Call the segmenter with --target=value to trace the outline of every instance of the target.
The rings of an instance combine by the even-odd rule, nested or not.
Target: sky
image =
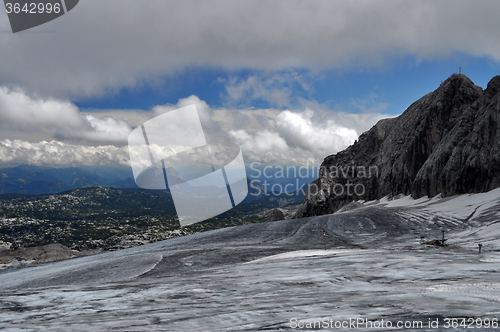
[[[500,73],[500,2],[496,1],[293,1],[196,1],[82,0],[72,11],[43,25],[13,35],[5,10],[0,10],[0,160],[0,166],[27,164],[55,167],[87,165],[130,166],[127,139],[132,130],[151,118],[180,107],[195,104],[207,124],[205,133],[239,144],[246,163],[258,162],[264,165],[318,165],[327,156],[343,150],[381,119],[399,115],[412,103],[435,89],[449,76],[460,71],[484,89],[490,79]]]

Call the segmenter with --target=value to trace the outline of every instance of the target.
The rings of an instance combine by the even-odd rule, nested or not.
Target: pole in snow
[[[324,246],[326,252],[326,235],[324,232]]]
[[[479,255],[481,253],[482,245],[480,242],[478,245],[479,253],[478,251]]]

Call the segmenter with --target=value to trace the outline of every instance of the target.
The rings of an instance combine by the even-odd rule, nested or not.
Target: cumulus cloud
[[[394,117],[394,115],[388,114],[385,112],[387,109],[387,103],[380,102],[378,98],[374,98],[370,95],[363,98],[356,99],[352,99],[347,108],[343,105],[337,105],[334,109],[330,109],[324,105],[312,100],[307,101],[301,100],[305,110],[309,109],[315,111],[311,121],[317,124],[332,122],[340,126],[350,128],[356,130],[357,133],[360,134],[368,130],[377,122],[382,119]]]
[[[54,140],[50,141],[42,141],[34,143],[21,140],[12,140],[6,139],[0,141],[0,164],[4,165],[21,164],[27,164],[41,166],[101,166],[130,167],[130,150],[135,158],[133,149],[129,150],[129,146],[123,146],[119,147],[112,145],[86,146],[84,145],[66,143]],[[153,152],[160,153],[167,156],[171,156],[182,150],[181,147],[172,146],[166,147],[162,146],[152,145],[151,148]],[[136,158],[134,159],[138,164],[150,165],[149,157],[146,161]]]
[[[386,115],[375,112],[351,114],[322,109],[307,109],[300,112],[287,110],[283,111],[275,109],[213,109],[204,101],[194,95],[181,99],[174,105],[158,105],[148,112],[118,110],[103,112],[104,116],[98,117],[99,112],[89,113],[81,113],[74,104],[56,99],[45,99],[31,97],[21,91],[0,88],[0,133],[7,127],[21,131],[40,132],[51,138],[30,143],[24,139],[0,138],[0,161],[5,164],[66,165],[113,165],[117,166],[129,164],[129,149],[125,146],[131,127],[122,118],[129,118],[139,122],[188,105],[195,104],[199,112],[208,142],[217,144],[218,140],[230,140],[242,147],[246,162],[258,161],[264,164],[285,165],[303,165],[309,162],[319,164],[324,157],[337,152],[352,144],[357,137]],[[155,153],[166,155],[174,154],[183,148],[170,145],[168,147],[152,145],[151,147]],[[148,160],[138,161],[149,164],[149,156]],[[102,143],[113,141],[112,145]],[[83,141],[76,145],[75,141]]]
[[[309,151],[294,147],[290,147],[285,139],[277,132],[269,130],[259,131],[254,133],[250,133],[243,129],[229,131],[229,135],[230,139],[241,147],[246,163],[258,162],[265,165],[305,165],[309,163],[318,164],[319,160],[314,154]]]
[[[49,136],[53,138],[82,140],[121,143],[125,142],[131,130],[130,125],[122,120],[117,120],[111,117],[107,116],[100,118],[90,114],[80,114],[79,109],[74,104],[69,102],[52,98],[38,98],[29,96],[21,90],[17,89],[15,90],[4,87],[0,87],[0,129],[6,129],[34,133],[38,133]]]
[[[295,147],[299,147],[305,150],[313,151],[317,154],[323,155],[337,152],[351,144],[356,140],[359,135],[356,130],[338,125],[332,119],[320,124],[314,124],[312,121],[314,115],[313,111],[309,109],[301,113],[293,113],[289,111],[285,111],[279,114],[275,121],[277,130],[280,134],[280,136],[284,137],[289,144]]]
[[[248,162],[258,161],[262,163],[296,165],[303,165],[310,162],[318,164],[327,156],[339,152],[353,143],[361,133],[369,129],[379,120],[389,116],[377,113],[363,114],[349,114],[338,112],[313,111],[309,108],[302,112],[292,112],[288,110],[280,112],[276,115],[272,123],[266,129],[249,131],[245,129],[229,130],[229,136],[235,143],[239,144],[244,152]]]
[[[85,115],[84,119],[88,121],[89,124],[93,130],[91,131],[84,132],[83,135],[85,137],[92,140],[121,142],[130,135],[131,127],[127,123],[123,121],[117,120],[111,117],[98,118],[92,115]]]
[[[212,117],[213,121],[218,123],[221,132],[227,133],[231,130],[245,129],[248,132],[252,133],[270,128],[274,128],[274,120],[281,111],[276,109],[237,109],[239,110],[231,109],[214,109]]]
[[[111,166],[128,166],[130,165],[127,147],[117,147],[112,145],[102,146],[85,146],[74,144],[69,144],[57,141],[43,141],[36,143],[32,143],[20,140],[6,140],[0,141],[0,161],[4,164],[24,164],[39,165],[62,166],[102,165]]]
[[[155,116],[163,114],[167,112],[191,105],[195,105],[201,120],[203,123],[208,125],[211,121],[211,109],[206,102],[202,100],[196,95],[191,95],[190,97],[184,98],[179,99],[177,104],[171,105],[170,104],[164,105],[159,105],[155,106],[152,110]]]
[[[244,151],[247,151],[257,155],[271,151],[280,152],[285,153],[288,149],[287,143],[278,133],[269,131],[267,130],[258,132],[253,135],[248,134],[248,132],[244,130],[233,130],[229,132],[230,137],[234,138],[235,143],[239,144]]]
[[[75,98],[99,95],[125,87],[133,87],[139,84],[153,84],[167,75],[178,73],[188,67],[199,66],[232,70],[248,68],[273,71],[292,68],[306,68],[314,70],[355,66],[377,66],[394,57],[411,56],[421,60],[461,53],[500,60],[500,22],[496,14],[500,11],[500,1],[475,2],[462,0],[434,1],[403,1],[395,0],[373,1],[303,1],[299,0],[267,1],[234,1],[230,0],[200,1],[156,1],[108,0],[104,1],[82,1],[67,15],[22,34],[2,34],[0,41],[0,80],[5,84],[17,84],[46,95]],[[0,29],[8,31],[7,15],[1,14]],[[268,96],[277,102],[286,102],[287,94]],[[259,89],[253,88],[250,93],[259,94]],[[57,33],[30,33],[45,31]],[[230,91],[233,95],[239,91]]]

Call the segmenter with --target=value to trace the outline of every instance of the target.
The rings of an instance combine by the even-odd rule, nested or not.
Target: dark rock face
[[[500,186],[500,76],[493,77],[484,91],[464,75],[454,74],[440,85],[438,89],[428,94],[413,104],[402,114],[395,118],[382,120],[369,130],[361,135],[356,143],[336,154],[326,157],[321,166],[319,178],[311,183],[302,205],[296,214],[296,218],[332,213],[351,201],[360,199],[369,200],[378,199],[387,195],[410,194],[416,198],[427,195],[434,196],[440,193],[445,196],[457,194],[488,191]]]
[[[268,219],[268,221],[274,221],[285,220],[285,215],[282,210],[275,208],[277,209],[272,210],[272,211]]]

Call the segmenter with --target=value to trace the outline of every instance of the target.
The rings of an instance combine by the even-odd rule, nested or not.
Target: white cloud
[[[358,135],[368,130],[381,119],[391,118],[395,116],[383,113],[378,113],[373,112],[365,113],[354,113],[336,112],[332,112],[331,119],[341,126],[343,126],[354,129],[358,134]]]
[[[99,118],[92,115],[85,115],[83,119],[87,120],[93,130],[85,132],[82,135],[86,138],[91,140],[102,141],[106,141],[123,142],[127,138],[131,131],[131,128],[129,124],[123,121],[119,120],[115,120],[114,118],[110,117]]]
[[[302,112],[282,111],[274,109],[211,109],[206,102],[193,95],[179,100],[176,105],[158,105],[149,112],[116,110],[104,112],[81,113],[74,104],[54,99],[45,99],[30,97],[21,91],[15,91],[0,87],[0,129],[13,128],[18,131],[39,132],[50,138],[32,143],[22,139],[14,139],[5,136],[0,143],[0,162],[5,163],[14,163],[44,165],[124,165],[129,163],[128,149],[125,145],[131,128],[123,119],[147,120],[153,117],[175,109],[194,104],[199,111],[207,139],[211,143],[215,143],[219,140],[228,139],[240,145],[247,162],[258,161],[264,164],[285,165],[303,165],[311,160],[318,165],[324,157],[337,152],[352,144],[359,134],[367,130],[379,120],[390,116],[375,112],[350,114],[320,108],[316,110],[308,109]],[[151,146],[159,153],[175,153],[176,147]],[[102,144],[111,141],[114,145]]]
[[[87,165],[128,166],[130,165],[127,147],[118,147],[110,145],[104,146],[85,146],[74,144],[69,144],[56,141],[43,141],[36,143],[32,143],[19,140],[7,140],[0,141],[0,161],[4,164],[22,164],[60,166],[78,166]]]
[[[206,102],[202,100],[196,95],[191,95],[190,97],[184,98],[179,99],[177,104],[173,105],[158,105],[152,108],[155,115],[160,115],[173,110],[195,104],[199,114],[203,117],[209,116],[209,112],[210,108]]]
[[[380,119],[390,117],[381,113],[351,114],[329,111],[315,111],[307,109],[302,112],[292,112],[288,110],[280,112],[276,115],[272,123],[257,130],[250,131],[243,128],[228,131],[231,140],[240,145],[248,162],[258,161],[264,164],[268,163],[276,165],[304,165],[309,162],[318,164],[327,156],[339,152],[353,143],[361,133],[369,129]]]
[[[308,162],[318,164],[327,156],[342,150],[354,142],[360,134],[369,129],[380,119],[392,117],[389,115],[377,112],[373,108],[374,102],[365,103],[370,106],[365,108],[366,113],[361,112],[353,114],[326,109],[323,105],[316,104],[316,110],[308,109],[302,112],[282,111],[275,109],[212,109],[195,95],[181,100],[175,105],[159,106],[154,108],[156,114],[182,107],[194,102],[205,116],[210,116],[211,127],[204,126],[208,137],[218,139],[222,138],[229,139],[241,147],[247,163],[254,161],[277,165],[304,165]]]
[[[152,110],[155,116],[163,114],[167,112],[191,105],[195,105],[201,120],[205,125],[209,125],[211,121],[211,109],[206,102],[202,100],[196,95],[191,95],[190,97],[184,98],[179,99],[177,104],[173,105],[159,105],[155,106]]]
[[[151,112],[139,109],[128,109],[124,110],[116,109],[87,109],[84,111],[79,111],[82,116],[90,115],[94,117],[103,118],[111,117],[116,120],[121,120],[129,124],[130,126],[135,127],[139,126],[143,123],[151,118]]]
[[[285,153],[288,149],[286,141],[277,133],[266,130],[257,132],[253,135],[248,134],[245,130],[233,130],[229,132],[230,137],[234,139],[235,143],[239,144],[244,151],[250,151],[254,154],[261,154],[270,151],[280,152]]]
[[[79,109],[74,104],[67,101],[59,100],[52,98],[38,98],[29,96],[21,90],[14,90],[4,87],[0,87],[0,129],[16,130],[21,132],[38,133],[52,138],[82,140],[121,143],[125,142],[131,130],[130,125],[122,120],[117,120],[111,117],[107,116],[101,118],[90,114],[80,114]]]
[[[229,135],[230,139],[241,147],[246,163],[258,162],[264,165],[305,165],[309,163],[313,164],[317,164],[321,161],[314,154],[309,151],[296,147],[289,146],[285,139],[276,132],[268,130],[260,131],[253,133],[249,133],[243,129],[238,130],[230,130]]]
[[[0,78],[4,84],[16,84],[46,95],[71,98],[99,95],[124,87],[131,87],[141,84],[156,84],[162,77],[180,72],[186,68],[196,66],[230,69],[256,69],[273,71],[294,68],[305,68],[316,70],[357,66],[375,66],[400,56],[410,56],[420,59],[430,59],[460,53],[500,60],[500,21],[497,14],[500,10],[500,2],[455,0],[433,1],[404,1],[394,0],[372,1],[307,1],[297,0],[275,1],[158,1],[108,0],[104,1],[82,1],[68,14],[25,33],[3,34],[0,40]],[[7,15],[3,12],[0,16],[0,28],[8,31]],[[286,100],[287,94],[271,96],[275,101]],[[45,31],[56,33],[30,33]]]
[[[337,152],[345,148],[354,142],[359,135],[356,130],[338,125],[332,120],[317,124],[313,123],[314,112],[309,109],[301,113],[293,113],[289,111],[284,111],[277,116],[275,121],[277,130],[280,134],[291,146],[298,147],[311,152],[316,155],[323,156]]]
[[[217,123],[221,132],[227,133],[231,130],[243,129],[250,133],[254,133],[269,128],[273,128],[274,124],[274,120],[281,111],[274,109],[215,109],[212,116],[213,121]]]

